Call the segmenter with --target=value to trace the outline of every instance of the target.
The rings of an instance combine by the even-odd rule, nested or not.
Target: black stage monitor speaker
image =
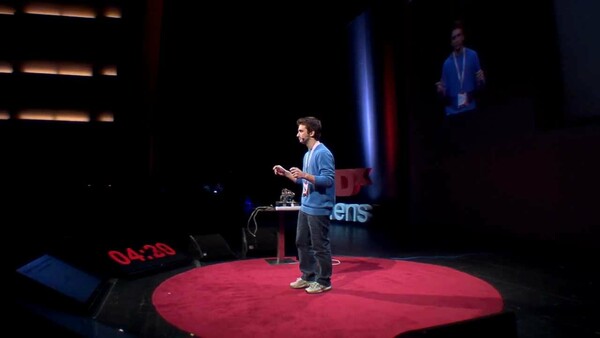
[[[409,331],[396,336],[396,338],[479,338],[483,337],[488,338],[517,338],[516,317],[513,312],[502,312],[500,313],[481,317],[454,323],[417,330]]]
[[[78,268],[53,256],[45,254],[17,268],[17,276],[16,285],[22,299],[26,299],[31,302],[46,303],[52,303],[47,305],[66,307],[65,310],[75,310],[93,313],[95,307],[107,293],[107,283],[102,278]]]
[[[219,234],[209,234],[207,235],[190,235],[190,252],[194,258],[200,261],[224,261],[237,259],[237,255],[233,252],[225,239]]]
[[[262,228],[257,228],[255,232],[251,234],[246,230],[245,236],[246,250],[247,250],[246,255],[249,257],[274,257],[277,253],[277,232],[275,228],[271,227],[260,227]]]

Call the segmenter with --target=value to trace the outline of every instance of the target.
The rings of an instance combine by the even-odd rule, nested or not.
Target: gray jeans
[[[329,236],[329,228],[330,220],[329,216],[315,216],[309,215],[299,210],[297,223],[296,244],[299,261],[299,267],[302,274],[301,278],[310,282],[315,281],[322,285],[327,286],[331,286],[332,264],[332,257]]]

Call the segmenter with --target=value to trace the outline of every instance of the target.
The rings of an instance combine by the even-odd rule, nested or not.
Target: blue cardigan
[[[330,216],[335,204],[335,164],[334,157],[330,150],[323,144],[319,143],[314,149],[309,163],[307,163],[309,159],[310,150],[306,152],[303,158],[303,171],[314,176],[315,180],[315,185],[308,181],[308,196],[301,196],[301,205],[300,210],[310,215],[319,216]],[[305,180],[297,178],[296,183],[302,185]]]

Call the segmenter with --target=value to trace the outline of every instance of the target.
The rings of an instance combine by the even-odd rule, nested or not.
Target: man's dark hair
[[[304,125],[309,133],[314,131],[314,135],[313,137],[317,140],[319,140],[321,135],[321,128],[322,130],[321,122],[320,120],[314,117],[310,116],[306,117],[300,118],[296,122],[298,126],[300,125]]]
[[[455,20],[452,25],[452,29],[450,30],[460,29],[462,32],[464,36],[465,33],[465,28],[463,22],[464,21],[459,20]]]

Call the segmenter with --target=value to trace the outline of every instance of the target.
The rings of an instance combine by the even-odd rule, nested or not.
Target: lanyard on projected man
[[[463,48],[462,52],[463,56],[462,65],[462,69],[459,70],[458,62],[457,61],[456,57],[456,53],[453,53],[453,57],[456,70],[460,86],[460,91],[458,94],[457,106],[462,107],[468,105],[467,97],[466,93],[463,91],[463,87],[465,72],[466,56],[466,52]]]
[[[306,163],[305,167],[308,175],[308,172],[309,168],[311,161],[310,163],[312,156],[313,153],[316,148],[320,143],[318,140],[313,146],[309,153]],[[303,196],[307,196],[309,187],[307,179],[304,179],[303,184],[303,189],[302,194]]]

